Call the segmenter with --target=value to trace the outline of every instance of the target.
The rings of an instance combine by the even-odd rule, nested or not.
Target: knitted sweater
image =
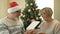
[[[39,33],[44,32],[47,34],[60,34],[60,22],[54,19],[52,22],[48,23],[45,21],[44,21],[40,24],[40,28]]]
[[[14,20],[9,19],[6,17],[1,19],[0,20],[0,34],[23,34],[24,30],[24,27],[22,21],[20,20],[12,21]]]

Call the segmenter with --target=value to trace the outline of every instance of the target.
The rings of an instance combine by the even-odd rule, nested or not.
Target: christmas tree
[[[24,26],[26,30],[26,27],[30,25],[32,19],[37,20],[35,21],[40,21],[41,23],[40,14],[39,10],[41,9],[37,9],[37,7],[35,3],[35,0],[25,0],[26,2],[25,6],[26,4],[26,6],[22,13],[21,19],[23,20]]]

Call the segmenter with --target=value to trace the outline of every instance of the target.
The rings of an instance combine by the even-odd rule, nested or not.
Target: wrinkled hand
[[[45,32],[41,32],[38,34],[47,34]]]
[[[38,32],[35,30],[31,30],[33,29],[27,31],[23,34],[36,34]]]
[[[41,34],[47,34],[45,33],[38,33]]]

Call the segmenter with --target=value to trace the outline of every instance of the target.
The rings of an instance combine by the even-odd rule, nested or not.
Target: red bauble
[[[28,21],[30,21],[29,17],[27,20]]]
[[[36,8],[32,8],[33,12],[35,9]]]

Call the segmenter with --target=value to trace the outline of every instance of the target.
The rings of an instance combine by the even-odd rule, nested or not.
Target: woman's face
[[[47,21],[49,16],[48,15],[46,12],[47,11],[42,10],[41,13],[42,16],[45,21]]]

